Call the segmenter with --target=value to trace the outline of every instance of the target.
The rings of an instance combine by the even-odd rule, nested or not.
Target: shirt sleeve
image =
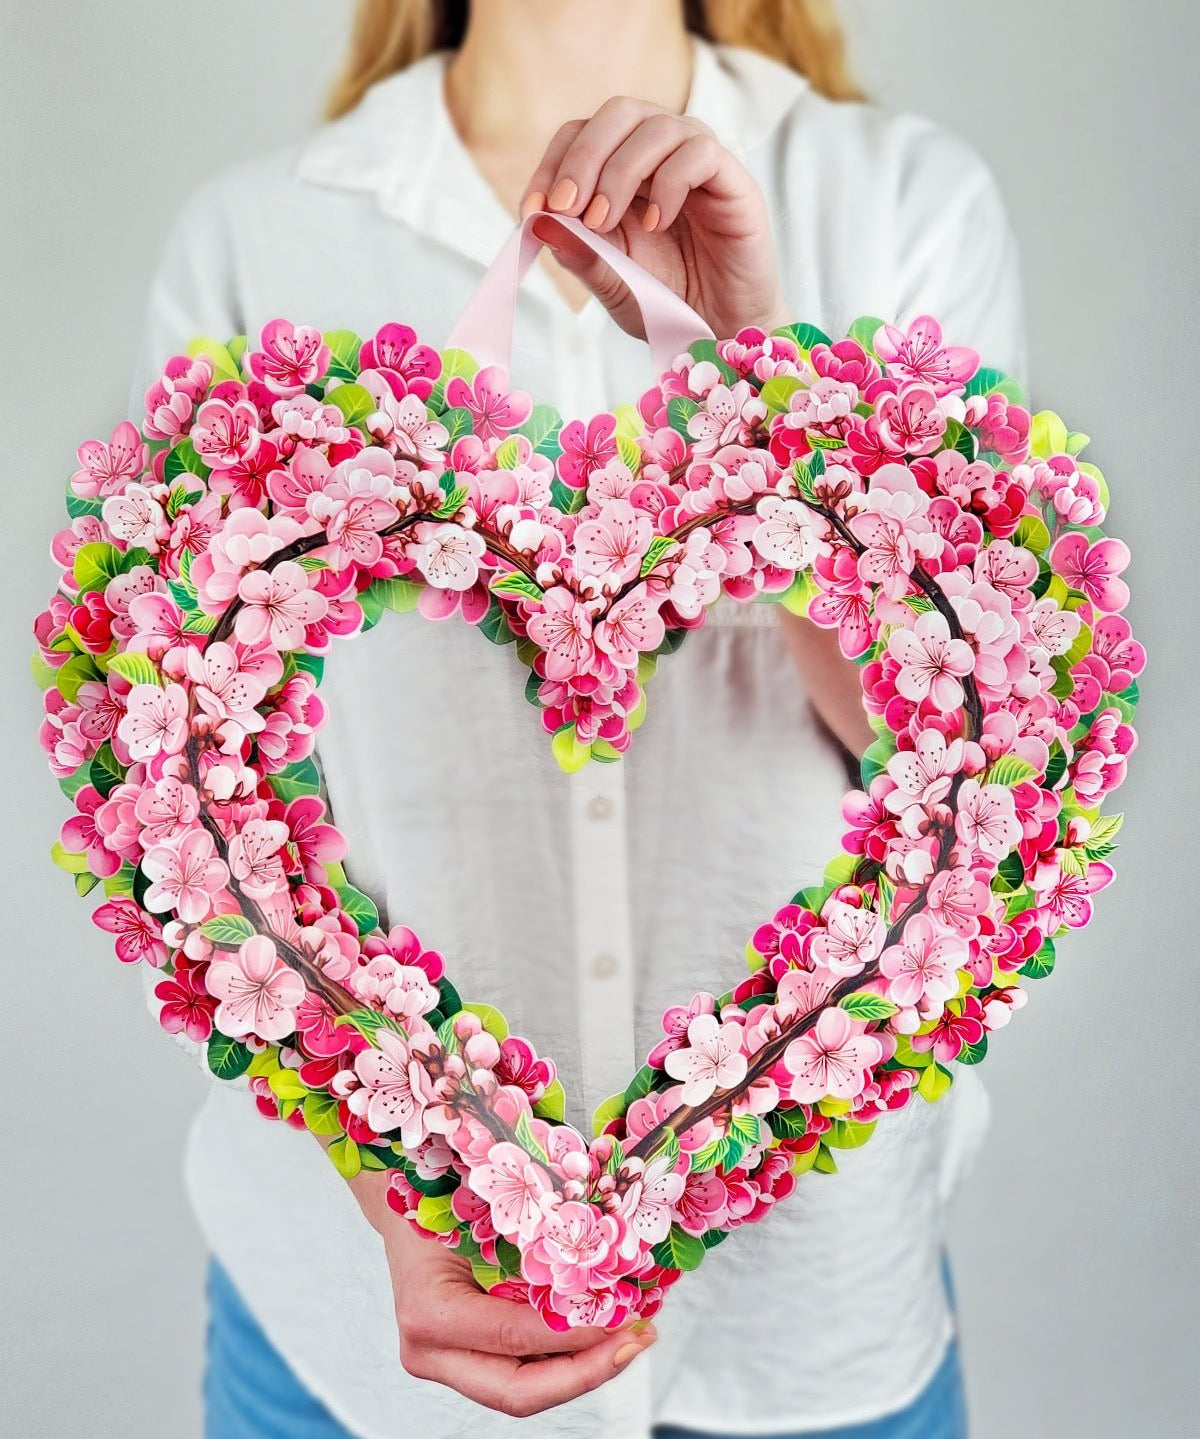
[[[130,395],[130,413],[138,424],[144,418],[144,393],[172,355],[182,352],[191,340],[201,335],[225,341],[241,331],[233,247],[224,220],[220,181],[196,191],[181,209],[169,231],[149,288],[140,347]],[[157,1020],[163,1002],[153,992],[165,975],[143,963],[139,966],[146,1005]],[[180,1032],[173,1037],[211,1078],[204,1046]],[[249,1081],[242,1077],[232,1081],[219,1081],[245,1087]]]
[[[896,231],[896,304],[898,321],[902,326],[923,313],[938,319],[948,343],[968,345],[979,352],[983,363],[1028,384],[1028,365],[1020,266],[1016,240],[1000,190],[990,169],[969,146],[954,136],[922,122],[916,126],[900,171]]]

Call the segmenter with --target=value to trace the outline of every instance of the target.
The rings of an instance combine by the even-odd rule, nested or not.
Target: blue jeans
[[[206,1439],[353,1439],[349,1432],[301,1384],[265,1336],[222,1267],[213,1260],[208,1275],[209,1318],[207,1360],[203,1389]],[[957,1343],[952,1342],[938,1371],[920,1396],[902,1411],[868,1423],[807,1434],[802,1439],[966,1439],[967,1425]],[[657,1428],[654,1439],[719,1439],[675,1428]],[[481,1410],[480,1435],[485,1433],[486,1420]]]

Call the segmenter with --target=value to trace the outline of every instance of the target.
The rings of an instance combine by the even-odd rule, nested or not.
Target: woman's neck
[[[691,44],[684,22],[681,0],[472,0],[464,40],[448,66],[446,99],[460,138],[476,157],[496,164],[508,159],[531,172],[557,129],[568,120],[588,118],[612,95],[634,96],[678,113],[686,107],[691,79]]]

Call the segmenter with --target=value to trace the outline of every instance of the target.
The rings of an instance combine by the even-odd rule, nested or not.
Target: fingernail
[[[642,1351],[643,1345],[639,1343],[630,1343],[621,1347],[614,1356],[614,1368],[621,1369]]]
[[[520,214],[524,217],[536,210],[543,210],[546,206],[546,195],[540,191],[531,192],[522,204]]]
[[[600,194],[596,194],[592,199],[584,211],[582,218],[584,224],[590,227],[596,227],[602,224],[609,212],[610,206],[608,199]]]
[[[578,193],[578,188],[575,182],[567,177],[563,177],[557,181],[549,194],[548,201],[549,207],[553,209],[566,209],[573,205]]]
[[[643,216],[643,228],[647,231],[652,231],[657,228],[661,217],[661,210],[657,203],[651,202],[647,206]]]

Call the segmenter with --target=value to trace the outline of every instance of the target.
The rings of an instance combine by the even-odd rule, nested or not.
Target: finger
[[[550,246],[557,260],[584,282],[610,312],[627,315],[631,324],[637,327],[641,322],[636,318],[640,313],[627,286],[610,266],[592,252],[586,243],[556,223],[552,217],[537,217],[531,227],[534,234]],[[640,329],[635,328],[629,332],[640,335]]]
[[[597,178],[608,159],[642,121],[658,111],[648,102],[620,96],[606,100],[571,139],[562,156],[547,191],[549,207],[561,213],[579,216],[593,200]]]
[[[518,1358],[536,1355],[576,1352],[591,1348],[611,1337],[605,1329],[580,1327],[560,1333],[550,1329],[528,1304],[489,1295],[470,1282],[443,1286],[441,1298],[431,1304],[428,1292],[397,1316],[400,1332],[417,1347],[451,1347],[458,1350],[473,1350]]]
[[[654,1330],[648,1329],[635,1340],[626,1335],[611,1335],[603,1344],[587,1351],[526,1362],[494,1354],[447,1350],[424,1350],[404,1356],[405,1368],[416,1376],[440,1383],[489,1408],[516,1418],[527,1418],[587,1393],[615,1376],[654,1341]]]
[[[556,131],[528,182],[520,203],[521,214],[525,215],[534,209],[546,208],[547,192],[552,188],[562,160],[574,138],[587,122],[582,119],[567,121]]]
[[[621,222],[635,197],[646,192],[647,185],[666,160],[687,141],[710,132],[699,130],[696,125],[671,114],[662,113],[649,116],[614,150],[602,167],[596,181],[594,197],[582,217],[585,223],[601,233],[611,230]]]
[[[697,134],[690,137],[675,149],[656,170],[650,185],[647,209],[653,204],[658,207],[659,217],[656,229],[666,229],[674,222],[692,190],[706,186],[719,176],[725,163],[733,160],[712,135]]]

